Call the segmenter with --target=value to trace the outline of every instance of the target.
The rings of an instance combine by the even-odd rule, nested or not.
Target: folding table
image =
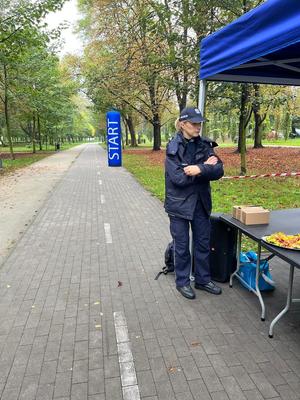
[[[237,260],[239,260],[241,248],[241,239],[242,233],[257,242],[257,254],[256,277],[256,289],[249,288],[252,292],[256,294],[260,302],[261,308],[261,320],[265,321],[265,305],[260,291],[258,285],[260,274],[261,247],[263,247],[275,256],[277,256],[288,263],[290,265],[289,274],[289,280],[286,305],[282,311],[272,320],[269,329],[269,337],[272,338],[273,334],[274,326],[290,308],[292,302],[299,302],[300,299],[293,299],[292,294],[294,275],[294,269],[295,267],[300,269],[300,251],[284,249],[276,246],[271,245],[263,241],[262,237],[270,235],[273,233],[281,231],[287,234],[295,234],[300,233],[300,208],[292,209],[270,211],[270,222],[266,225],[246,225],[229,215],[224,214],[220,216],[220,219],[229,225],[237,229]],[[238,273],[239,267],[239,261],[237,264],[237,268],[230,277],[230,287],[232,287],[233,277],[235,276],[241,281],[247,285]]]

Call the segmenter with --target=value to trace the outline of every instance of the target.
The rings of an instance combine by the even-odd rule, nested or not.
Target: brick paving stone
[[[221,384],[220,380],[217,375],[214,369],[209,367],[201,368],[200,367],[200,371],[202,378],[206,385],[210,393],[211,392],[223,390],[223,386]]]
[[[104,387],[104,371],[101,369],[95,369],[93,370],[89,370],[88,375],[88,394],[90,395],[94,394],[103,393],[105,388]]]
[[[287,381],[283,378],[282,374],[278,372],[278,371],[274,366],[273,364],[269,363],[261,363],[260,366],[260,368],[264,375],[270,383],[274,386],[282,385],[286,384]]]
[[[78,383],[87,382],[88,380],[88,361],[87,359],[85,360],[80,360],[74,361],[73,365],[72,374],[72,383]]]
[[[222,384],[230,400],[245,400],[246,398],[236,380],[233,376],[229,376],[231,377],[226,377],[220,378]]]
[[[137,380],[140,392],[141,397],[143,398],[147,398],[151,396],[155,396],[157,394],[155,385],[151,371],[139,371],[141,372],[137,372]]]
[[[172,367],[179,366],[180,364],[180,362],[177,356],[174,346],[168,346],[164,347],[161,347],[162,356],[163,356],[165,363],[167,367]]]
[[[90,349],[89,352],[89,368],[90,370],[99,369],[104,369],[104,364],[103,360],[104,358],[102,349]]]
[[[176,400],[192,400],[194,399],[191,393],[192,392],[186,392],[182,393],[183,392],[176,394],[175,395]]]
[[[70,395],[71,387],[71,372],[66,372],[62,373],[58,373],[56,376],[55,383],[54,397],[61,397],[68,396]]]
[[[299,400],[300,386],[300,316],[296,311],[289,313],[276,325],[273,340],[267,336],[269,322],[285,304],[285,288],[287,284],[286,265],[275,259],[271,261],[273,278],[278,284],[274,293],[264,295],[268,317],[265,323],[260,322],[258,299],[235,281],[232,290],[224,283],[222,296],[212,296],[204,292],[197,292],[197,299],[192,302],[185,300],[176,290],[172,273],[154,282],[155,275],[162,267],[164,251],[170,237],[167,217],[160,202],[143,189],[124,168],[107,168],[106,153],[97,145],[88,143],[57,184],[0,269],[0,399],[71,400],[123,400],[118,351],[113,312],[122,312],[127,321],[128,335],[142,400],[263,400],[268,399]],[[109,224],[113,243],[107,243],[104,224]],[[295,272],[294,293],[300,289],[299,270]]]
[[[36,400],[49,400],[53,399],[54,388],[54,384],[43,384],[45,385],[39,384],[36,396]]]
[[[156,396],[153,396],[149,397],[142,397],[143,400],[158,400],[158,397]]]
[[[19,400],[31,400],[35,398],[38,387],[39,376],[28,376],[24,378],[20,392]]]
[[[262,400],[264,399],[262,395],[257,389],[252,389],[254,390],[244,391],[245,397],[246,395],[247,400]]]
[[[249,375],[242,366],[234,366],[229,368],[231,375],[233,375],[236,380],[243,391],[248,390],[255,389],[255,386]]]
[[[166,381],[162,382],[156,382],[156,386],[158,397],[159,400],[176,400],[175,394],[172,387],[171,383],[169,381]]]
[[[5,388],[1,396],[1,400],[13,400],[18,399],[19,391],[19,389],[17,389]]]
[[[149,359],[150,366],[153,374],[153,376],[155,383],[163,381],[167,381],[169,380],[168,375],[167,368],[162,357],[157,358]]]
[[[276,390],[279,394],[281,398],[288,400],[299,400],[300,396],[299,392],[296,392],[291,389],[288,385],[280,385],[276,387]]]
[[[71,393],[71,400],[87,400],[88,395],[87,394],[87,383],[80,383],[76,384],[72,384]]]
[[[198,369],[196,364],[192,356],[188,356],[190,357],[183,357],[179,358],[180,364],[182,368],[184,373],[187,380],[190,380],[199,379],[201,376]]]
[[[88,400],[106,400],[105,395],[106,394],[95,394],[97,395],[92,395],[88,396]]]
[[[201,400],[211,400],[211,397],[204,382],[201,377],[201,379],[193,380],[188,382],[190,389],[191,392],[195,400],[201,398]]]
[[[121,387],[121,383],[120,378],[107,378],[109,379],[105,379],[105,394],[107,399],[116,400],[123,400],[122,392]]]
[[[120,376],[120,371],[118,357],[116,356],[112,356],[108,357],[104,357],[104,364],[105,378],[109,378],[116,377]]]
[[[215,392],[211,393],[211,396],[212,400],[229,400],[229,398],[226,392],[224,391],[218,391],[220,392]]]
[[[189,389],[185,374],[183,372],[180,368],[172,368],[172,369],[169,373],[169,378],[171,382],[173,389],[175,393],[184,393],[189,391]]]
[[[262,394],[264,398],[270,398],[278,396],[278,393],[271,383],[268,381],[263,373],[257,373],[255,374],[250,374],[251,379],[252,379],[259,390]]]

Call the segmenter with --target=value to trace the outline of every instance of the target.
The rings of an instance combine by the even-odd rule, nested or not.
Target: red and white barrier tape
[[[291,172],[289,173],[279,173],[267,174],[257,175],[231,176],[223,176],[222,179],[239,179],[254,178],[258,178],[273,177],[277,177],[296,176],[300,176],[300,172]]]

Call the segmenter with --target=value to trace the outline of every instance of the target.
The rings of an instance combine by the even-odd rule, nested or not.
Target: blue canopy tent
[[[218,81],[263,83],[267,84],[300,85],[300,0],[269,0],[245,14],[230,24],[210,35],[201,41],[200,58],[200,73],[199,108],[204,111],[206,80]]]

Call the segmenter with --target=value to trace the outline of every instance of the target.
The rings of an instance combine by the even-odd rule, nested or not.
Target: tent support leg
[[[206,89],[206,80],[200,80],[199,89],[198,107],[202,114],[203,115],[204,115],[205,107]]]

